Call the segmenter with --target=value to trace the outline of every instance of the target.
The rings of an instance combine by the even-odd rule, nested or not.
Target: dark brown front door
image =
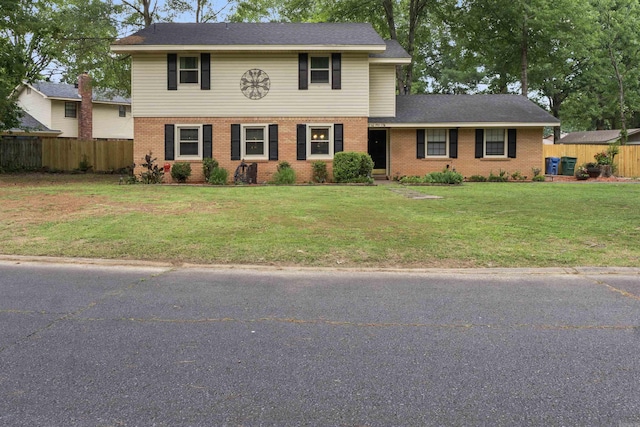
[[[368,133],[368,153],[371,157],[374,163],[374,173],[382,174],[386,174],[387,162],[387,131],[378,129],[370,129]]]

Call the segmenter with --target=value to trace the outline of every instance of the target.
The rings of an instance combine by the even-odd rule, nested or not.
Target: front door
[[[370,129],[368,132],[368,153],[374,162],[373,173],[377,175],[387,175],[387,131],[384,129]]]

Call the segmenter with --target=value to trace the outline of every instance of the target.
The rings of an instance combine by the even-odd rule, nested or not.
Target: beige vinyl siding
[[[51,100],[51,112],[52,116],[51,125],[51,129],[63,131],[59,136],[61,137],[78,137],[78,118],[73,118],[65,117],[65,101]],[[80,106],[80,102],[77,102],[77,115],[79,115]]]
[[[133,139],[133,120],[129,106],[127,106],[127,113],[126,117],[119,117],[119,105],[93,103],[93,138],[123,139]]]
[[[33,88],[28,94],[28,88],[24,87],[20,93],[17,102],[19,106],[37,120],[46,126],[52,129],[51,122],[52,117],[51,114],[51,101],[47,99]]]
[[[368,57],[366,53],[342,53],[342,90],[332,90],[329,84],[320,85],[310,84],[308,90],[298,90],[298,52],[265,53],[211,53],[211,90],[201,90],[199,84],[179,84],[176,91],[167,91],[167,73],[166,54],[156,55],[135,55],[132,64],[132,101],[134,117],[200,117],[204,116],[225,117],[264,117],[285,116],[324,117],[329,116],[364,117],[369,116],[369,72]],[[263,99],[251,100],[245,97],[240,90],[240,79],[246,71],[257,67],[269,75],[271,85],[269,93]]]
[[[370,117],[395,117],[395,98],[396,94],[395,83],[395,65],[389,64],[370,64],[370,83],[369,88],[370,110]]]

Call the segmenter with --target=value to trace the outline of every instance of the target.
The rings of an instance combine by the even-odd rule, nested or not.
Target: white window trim
[[[491,155],[487,154],[487,130],[495,130],[495,128],[491,128],[487,129],[485,127],[483,134],[483,156],[486,158],[507,158],[508,148],[507,129],[497,128],[503,130],[503,155]]]
[[[177,81],[178,85],[185,85],[190,86],[200,84],[200,77],[201,73],[200,69],[201,65],[201,60],[200,55],[195,54],[189,55],[191,54],[185,54],[183,55],[179,55],[177,61]],[[189,71],[197,70],[197,81],[189,83],[184,83],[180,81],[181,73],[182,70]],[[189,68],[181,69],[181,58],[186,58],[190,58],[195,57],[197,62],[197,68],[195,69]]]
[[[203,151],[203,134],[202,125],[194,124],[176,124],[175,127],[174,145],[175,155],[175,160],[198,160],[202,159]],[[198,155],[180,155],[180,130],[185,128],[194,129],[198,129]]]
[[[449,158],[449,133],[448,129],[445,129],[440,128],[436,129],[425,129],[425,157],[428,158]],[[429,130],[444,130],[445,132],[445,154],[443,155],[429,155],[428,152],[428,146],[429,140],[428,138],[429,134]]]
[[[309,64],[308,79],[309,85],[327,86],[331,86],[332,82],[332,58],[330,54],[316,54],[312,55],[309,55]],[[312,61],[312,58],[328,58],[328,69],[327,67],[328,75],[328,82],[312,82],[312,70],[320,71],[325,69],[313,69],[311,65]]]
[[[261,124],[241,124],[241,158],[247,160],[268,160],[269,146],[269,125],[260,123]],[[246,154],[246,128],[263,128],[264,142],[263,147],[264,151],[262,155],[256,155]]]
[[[334,123],[315,123],[313,124],[307,124],[306,135],[306,158],[316,160],[332,160],[334,157]],[[321,154],[311,154],[311,143],[312,145],[311,130],[313,128],[320,128],[318,127],[328,128],[329,132],[329,155]]]

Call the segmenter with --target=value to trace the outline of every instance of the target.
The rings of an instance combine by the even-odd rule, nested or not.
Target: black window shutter
[[[417,129],[416,133],[417,149],[417,159],[421,159],[425,158],[425,129]]]
[[[299,53],[299,90],[308,90],[308,53]]]
[[[269,125],[269,160],[278,160],[278,124]]]
[[[341,53],[334,53],[331,55],[332,69],[332,89],[341,89]]]
[[[231,124],[231,160],[241,160],[240,148],[241,140],[241,131],[240,124]]]
[[[452,158],[457,158],[458,156],[458,129],[450,129],[449,132],[449,157]]]
[[[516,158],[516,129],[508,129],[508,157],[511,158]]]
[[[210,53],[201,53],[201,90],[210,90]]]
[[[165,124],[165,160],[175,160],[175,146],[174,142],[175,134],[175,126],[172,124]]]
[[[484,130],[482,129],[476,129],[475,146],[475,158],[483,158],[484,146]]]
[[[306,124],[297,124],[297,160],[306,160]]]
[[[203,127],[203,158],[212,158],[212,125],[206,125],[206,123]]]
[[[167,89],[170,90],[177,90],[177,54],[168,53],[167,56],[167,69],[168,73],[167,84],[168,84]]]
[[[340,152],[344,151],[344,145],[343,128],[343,124],[334,124],[334,154]]]

